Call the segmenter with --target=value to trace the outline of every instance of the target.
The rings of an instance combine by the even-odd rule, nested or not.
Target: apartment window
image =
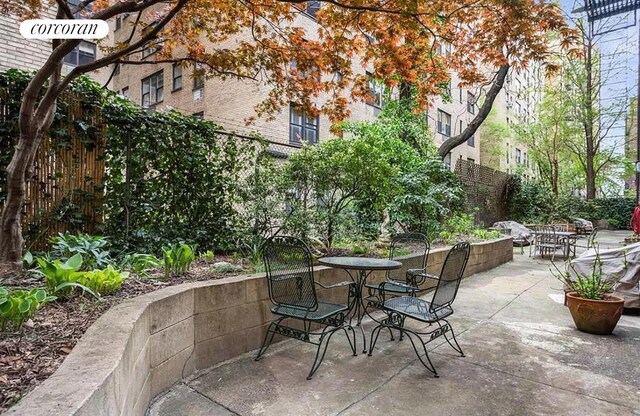
[[[522,162],[522,153],[520,149],[516,148],[515,151],[515,161],[518,165],[519,164]]]
[[[315,144],[318,143],[318,132],[319,120],[318,116],[312,117],[308,116],[302,109],[292,104],[290,106],[290,143],[301,144],[305,141],[311,144]]]
[[[475,163],[475,159],[471,158],[467,158],[468,161],[473,164]]]
[[[437,123],[437,131],[442,134],[446,136],[451,136],[451,115],[441,110],[438,110]]]
[[[463,129],[463,122],[461,119],[459,122],[459,133],[462,133]]]
[[[474,133],[467,141],[467,145],[471,147],[475,147],[475,135]]]
[[[438,46],[438,53],[443,56],[447,56],[447,55],[451,54],[452,50],[451,44],[450,44],[446,42],[441,42]]]
[[[373,106],[378,108],[382,108],[384,104],[384,84],[375,79],[371,73],[367,73],[368,77],[369,94],[366,100],[366,103]]]
[[[475,109],[476,99],[474,94],[470,92],[467,92],[467,111],[472,114],[475,114]]]
[[[202,112],[199,112],[192,114],[192,117],[199,119],[204,119],[204,111],[200,111]]]
[[[142,59],[154,54],[161,49],[161,44],[159,43],[149,42],[144,45],[144,46],[141,53],[142,53]]]
[[[129,87],[126,87],[122,88],[120,95],[124,98],[129,98]]]
[[[163,70],[162,70],[142,80],[142,97],[141,101],[143,107],[147,107],[151,105],[157,104],[163,100]]]
[[[172,73],[172,91],[176,91],[182,89],[182,66],[179,64],[175,63],[173,64]]]
[[[445,157],[443,161],[446,167],[450,170],[451,168],[451,153],[448,153]]]
[[[65,56],[64,63],[73,66],[77,66],[91,63],[96,60],[96,44],[91,42],[81,41],[79,45],[71,52]]]
[[[204,87],[205,79],[204,75],[204,71],[202,67],[202,64],[198,63],[196,63],[194,67],[193,84],[193,90],[197,90],[205,88]]]
[[[321,1],[307,1],[294,6],[296,7],[307,15],[315,19],[318,11],[320,10],[321,6]]]
[[[115,29],[116,31],[120,29],[122,25],[122,18],[121,16],[117,16],[115,22]]]

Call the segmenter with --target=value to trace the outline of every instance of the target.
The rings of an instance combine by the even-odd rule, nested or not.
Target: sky
[[[602,72],[611,74],[602,89],[601,98],[601,105],[604,109],[608,106],[621,105],[637,95],[638,75],[638,27],[636,23],[640,16],[633,12],[594,23],[594,29],[598,37],[598,46],[602,54]],[[602,122],[614,125],[608,133],[605,142],[623,152],[622,143],[625,133],[625,117],[615,122],[611,121]],[[580,15],[571,12],[576,8],[582,5],[584,0],[561,0],[560,3],[566,15],[576,18]]]

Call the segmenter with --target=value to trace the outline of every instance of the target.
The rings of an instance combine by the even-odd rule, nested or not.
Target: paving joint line
[[[623,407],[627,409],[634,410],[634,408],[627,405],[615,402],[586,393],[579,392],[558,386],[553,385],[542,381],[536,380],[531,379],[520,375],[515,374],[496,368],[469,360],[465,360],[470,364],[478,367],[508,375],[519,379],[546,386],[552,388],[586,397],[614,405]],[[440,356],[447,358],[452,360],[458,358],[435,352]],[[468,358],[466,357],[458,357],[461,358]]]
[[[202,397],[206,400],[214,404],[223,408],[228,411],[234,415],[239,416],[241,416],[241,414],[236,412],[228,407],[212,399],[191,386],[185,383],[185,386],[188,388],[193,392],[198,395]]]

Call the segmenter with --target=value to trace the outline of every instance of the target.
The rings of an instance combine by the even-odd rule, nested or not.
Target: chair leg
[[[271,344],[273,340],[275,333],[274,327],[278,326],[284,318],[279,318],[271,323],[268,329],[264,339],[262,345],[254,359],[257,362],[267,350]]]
[[[328,331],[321,334],[315,358],[308,376],[307,375],[307,380],[311,380],[314,374],[317,370],[321,364],[325,356],[328,345],[331,338],[341,327],[338,327]]]
[[[435,378],[440,378],[432,362],[431,361],[426,348],[426,344],[423,342],[421,337],[416,333],[412,331],[403,328],[400,332],[407,332],[407,335],[419,360],[427,370],[433,374]],[[420,344],[424,353],[424,359],[422,356],[413,338],[413,336],[417,337]]]
[[[369,347],[368,356],[371,356],[374,348],[377,342],[380,332],[384,326],[384,325],[380,324],[373,329],[371,335],[370,345]],[[388,327],[387,327],[390,331],[392,329]]]
[[[456,338],[455,335],[453,328],[449,322],[443,319],[443,321],[445,321],[449,327],[449,331],[444,333],[444,336],[449,345],[461,355],[461,357],[465,357],[465,355],[462,349],[458,343]],[[453,344],[449,338],[448,333],[450,330],[451,337],[453,341]],[[443,326],[438,322],[441,328]]]
[[[345,332],[347,339],[348,340],[353,353],[353,356],[357,356],[357,353],[356,348],[357,350],[356,336],[355,331],[351,325],[346,325],[348,326],[343,326],[342,328]],[[349,331],[347,330],[350,330],[353,336],[353,342],[349,336]]]

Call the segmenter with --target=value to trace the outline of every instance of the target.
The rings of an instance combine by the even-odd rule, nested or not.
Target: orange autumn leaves
[[[173,20],[160,33],[164,42],[161,54],[166,59],[188,56],[203,63],[210,76],[249,78],[265,84],[268,94],[256,109],[259,114],[272,114],[291,101],[299,103],[311,112],[322,111],[336,121],[348,116],[348,102],[356,100],[365,100],[369,91],[366,70],[391,87],[403,81],[415,85],[419,105],[426,108],[433,96],[440,93],[439,86],[448,81],[451,71],[456,72],[464,85],[472,85],[485,81],[486,74],[506,63],[519,70],[534,61],[547,62],[553,71],[550,57],[553,52],[548,34],[552,32],[559,34],[561,47],[572,53],[577,35],[566,25],[558,4],[544,0],[325,0],[315,17],[317,24],[304,14],[303,2],[292,0],[188,0]],[[177,2],[150,0],[143,9],[143,20],[159,21]],[[93,11],[105,10],[119,3],[144,4],[133,0],[95,0]],[[18,11],[35,10],[37,1],[8,0]]]

